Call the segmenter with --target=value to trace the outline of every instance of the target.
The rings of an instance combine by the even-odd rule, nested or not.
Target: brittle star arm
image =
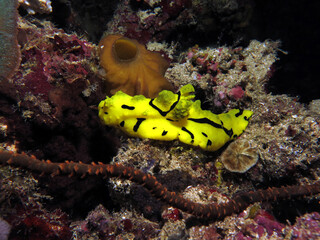
[[[196,203],[184,198],[182,195],[168,190],[153,176],[136,169],[118,164],[111,165],[111,164],[96,163],[88,164],[72,162],[67,161],[63,163],[54,163],[48,160],[39,160],[35,157],[23,153],[19,154],[8,151],[0,151],[0,164],[7,164],[24,168],[41,173],[50,174],[53,176],[60,174],[78,175],[84,177],[87,175],[96,175],[104,177],[118,177],[124,179],[128,179],[136,183],[141,185],[151,192],[155,197],[172,206],[180,209],[185,212],[192,214],[198,217],[212,220],[224,218],[226,216],[240,212],[246,208],[251,204],[255,202],[260,202],[271,201],[299,196],[305,196],[320,193],[320,181],[310,185],[294,186],[285,186],[278,188],[274,187],[263,190],[251,191],[236,195],[226,203],[218,203],[204,204]]]

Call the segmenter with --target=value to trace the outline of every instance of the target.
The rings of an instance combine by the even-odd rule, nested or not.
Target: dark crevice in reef
[[[282,1],[274,0],[268,1],[256,0],[251,23],[247,30],[248,34],[247,39],[257,39],[261,41],[266,39],[279,40],[283,43],[280,48],[287,52],[288,54],[279,53],[280,61],[275,64],[275,72],[268,85],[268,90],[274,94],[288,94],[292,96],[299,96],[301,102],[308,102],[314,99],[318,99],[320,95],[320,81],[318,81],[318,62],[315,60],[318,58],[320,51],[319,43],[320,39],[320,34],[318,30],[320,27],[319,15],[320,5],[320,1],[308,1],[286,0]]]

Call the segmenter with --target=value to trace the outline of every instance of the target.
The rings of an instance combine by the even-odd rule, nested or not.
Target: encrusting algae
[[[104,78],[107,80],[107,89],[113,94],[120,90],[132,96],[135,95],[141,94],[147,97],[156,97],[160,91],[165,89],[172,90],[172,87],[168,80],[163,77],[166,70],[169,66],[169,63],[157,53],[149,51],[141,44],[135,40],[126,38],[121,35],[116,34],[114,35],[108,35],[102,38],[99,44],[100,65],[104,68],[105,72]]]

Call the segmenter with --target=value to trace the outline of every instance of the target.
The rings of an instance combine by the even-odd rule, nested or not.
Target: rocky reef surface
[[[251,39],[246,42],[236,43],[252,15],[252,1],[126,1],[113,1],[101,11],[108,14],[98,18],[94,10],[105,5],[95,0],[88,6],[82,1],[76,1],[70,7],[61,0],[51,4],[47,1],[32,1],[32,6],[21,5],[18,12],[11,19],[17,19],[16,39],[19,44],[21,57],[12,55],[12,61],[22,61],[10,76],[0,76],[0,148],[16,152],[22,152],[55,162],[73,161],[87,163],[93,162],[120,163],[153,175],[170,190],[181,194],[186,198],[198,203],[227,202],[236,193],[286,185],[302,185],[319,181],[320,147],[320,101],[315,99],[307,103],[301,103],[297,97],[270,92],[270,81],[277,72],[279,59],[285,54],[280,41],[268,39],[261,41]],[[255,203],[242,212],[222,219],[199,219],[178,209],[162,203],[141,186],[130,181],[116,178],[104,179],[97,177],[56,176],[52,177],[9,166],[1,166],[0,171],[0,239],[64,239],[317,239],[320,231],[319,196],[295,198],[267,203]],[[146,139],[130,138],[118,130],[102,125],[97,113],[97,105],[105,98],[104,81],[99,64],[97,37],[104,30],[133,38],[146,45],[149,50],[159,52],[171,63],[164,76],[176,90],[187,83],[195,86],[196,98],[201,100],[202,108],[219,114],[233,108],[250,109],[254,114],[246,130],[240,137],[217,152],[206,152],[178,142],[164,142]],[[211,37],[218,32],[222,32],[224,38],[234,38],[234,44],[219,44],[218,38],[210,44],[195,36]],[[69,9],[70,13],[61,27],[55,22],[57,9]],[[51,9],[47,12],[36,11],[44,3]],[[87,23],[81,25],[81,19]]]

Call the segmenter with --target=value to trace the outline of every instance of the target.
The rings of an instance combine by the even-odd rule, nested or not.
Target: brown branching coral
[[[169,191],[153,176],[136,169],[118,164],[113,165],[98,163],[87,164],[74,162],[54,163],[50,161],[38,160],[33,156],[29,156],[23,153],[19,154],[7,151],[0,151],[0,163],[26,168],[37,172],[49,174],[53,176],[60,174],[78,175],[84,177],[87,175],[98,175],[104,177],[118,177],[124,179],[128,179],[143,186],[153,194],[157,198],[167,203],[184,211],[192,214],[198,217],[209,219],[218,219],[242,211],[251,204],[255,202],[262,202],[294,197],[295,196],[303,196],[316,194],[320,192],[320,181],[309,185],[295,186],[288,186],[277,188],[275,187],[264,190],[250,191],[249,192],[235,195],[231,200],[226,203],[219,204],[215,203],[209,204],[204,204],[196,203],[182,197],[182,195]]]

